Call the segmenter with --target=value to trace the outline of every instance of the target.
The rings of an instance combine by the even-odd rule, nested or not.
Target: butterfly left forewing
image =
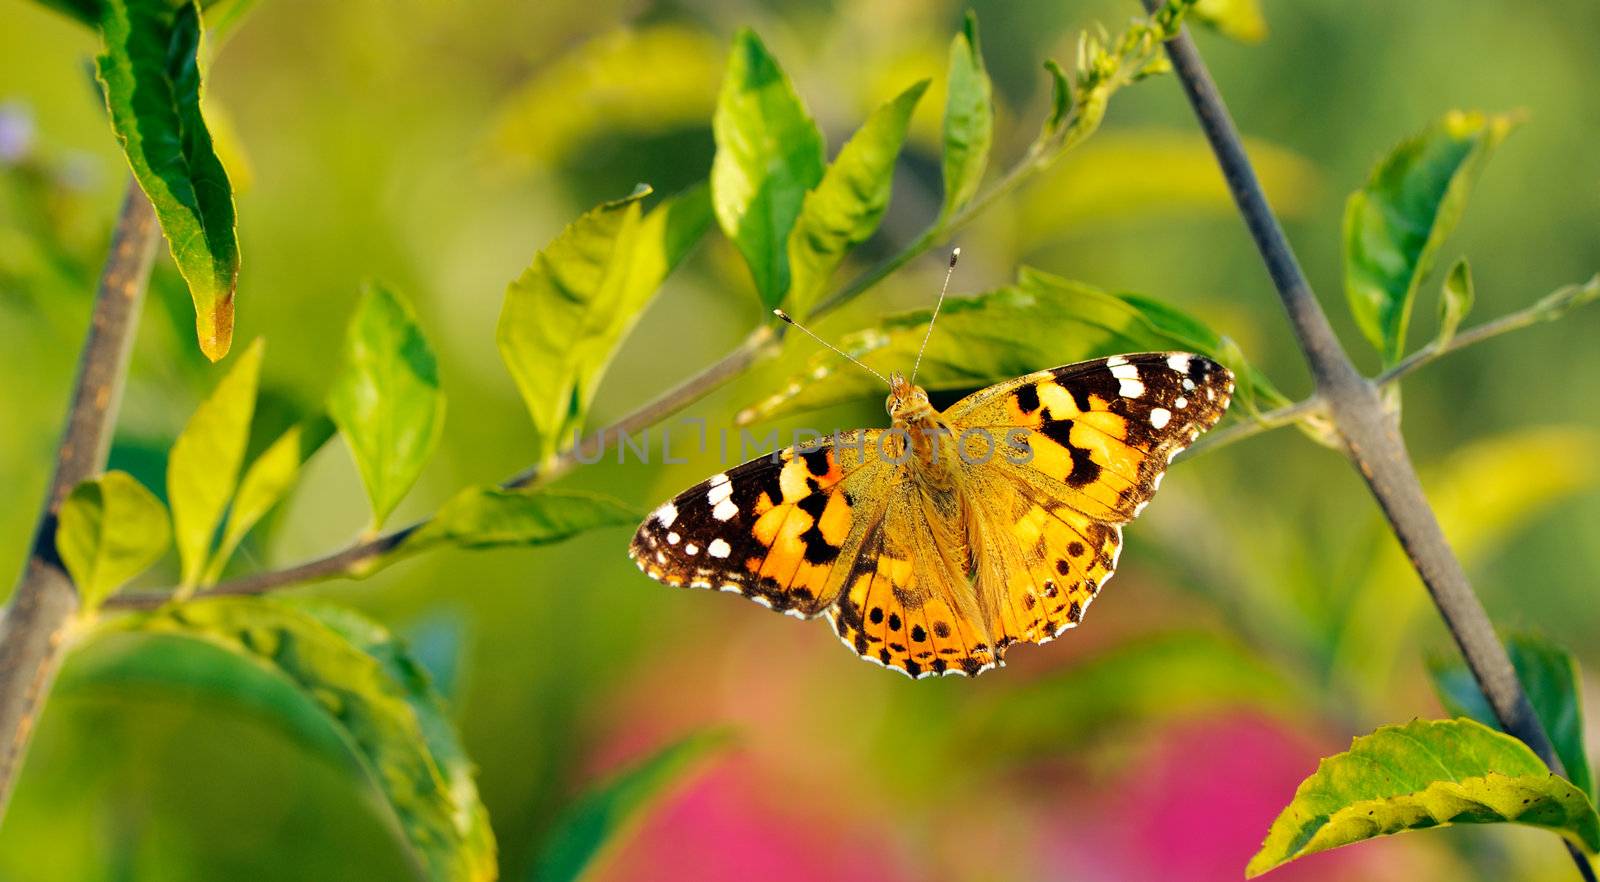
[[[1003,444],[1009,433],[1016,446],[964,465],[975,515],[992,551],[976,577],[975,588],[986,608],[999,650],[1015,642],[1043,643],[1079,622],[1089,603],[1114,572],[1121,543],[1121,525],[1135,517],[1151,499],[1170,460],[1219,420],[1234,389],[1231,373],[1210,359],[1185,353],[1150,353],[1112,357],[1039,372],[979,391],[952,406],[945,415],[958,434],[975,429]]]

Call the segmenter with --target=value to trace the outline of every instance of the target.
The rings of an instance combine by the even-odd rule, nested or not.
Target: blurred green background
[[[1315,760],[1378,724],[1440,714],[1423,661],[1451,646],[1358,478],[1336,455],[1284,430],[1183,463],[1130,535],[1120,574],[1083,629],[1044,648],[1021,647],[995,675],[913,684],[851,658],[819,624],[798,624],[725,596],[671,590],[642,578],[625,557],[626,530],[600,530],[553,549],[421,555],[364,581],[302,589],[365,609],[409,639],[449,697],[499,839],[503,878],[524,879],[560,811],[612,769],[706,724],[733,723],[737,738],[628,837],[599,874],[607,879],[1233,879]],[[349,310],[369,275],[409,292],[439,357],[449,409],[443,447],[398,517],[424,516],[461,485],[503,478],[529,464],[530,436],[521,402],[490,341],[505,286],[576,214],[645,180],[667,194],[705,177],[713,147],[708,123],[730,33],[743,24],[763,35],[836,148],[873,106],[922,76],[937,80],[919,109],[887,219],[864,260],[907,242],[938,208],[937,130],[946,46],[964,7],[950,2],[500,2],[270,0],[219,51],[206,100],[237,188],[242,252],[237,339],[269,341],[256,435],[264,440],[321,400]],[[1482,321],[1600,270],[1599,6],[1580,0],[1527,4],[1308,0],[1266,5],[1270,34],[1254,45],[1203,32],[1199,38],[1306,268],[1352,352],[1376,369],[1343,304],[1338,231],[1345,197],[1391,145],[1452,108],[1526,109],[1529,119],[1494,156],[1440,262],[1471,256]],[[172,647],[105,640],[74,655],[47,710],[0,840],[0,879],[404,879],[408,870],[374,800],[335,751],[245,701],[141,681],[136,671]],[[1406,435],[1445,525],[1497,624],[1539,630],[1598,663],[1600,376],[1599,313],[1583,312],[1452,355],[1407,382]],[[1231,337],[1288,394],[1304,396],[1309,382],[1271,288],[1173,79],[1160,77],[1118,94],[1102,132],[964,232],[955,292],[992,288],[1024,263],[1107,288],[1140,291],[1181,305]],[[95,41],[84,29],[29,2],[0,0],[0,480],[13,502],[0,510],[0,572],[18,572],[44,488],[94,282],[126,173],[85,72]],[[725,240],[710,236],[651,307],[604,381],[594,422],[616,417],[721,355],[762,318],[746,272]],[[161,492],[164,451],[219,372],[195,351],[188,294],[163,255],[141,327],[112,461]],[[1136,4],[976,2],[999,107],[994,168],[1006,167],[1038,129],[1048,56],[1070,63],[1078,30],[1125,23]],[[1546,834],[1480,828],[1397,838],[1311,858],[1280,871],[1284,879],[1569,878],[1572,867]],[[365,504],[349,454],[335,442],[313,461],[299,491],[234,565],[241,571],[291,562],[341,547],[365,524]],[[715,470],[714,453],[671,467],[606,462],[567,479],[647,507]],[[831,338],[934,297],[943,260],[929,255],[819,326]],[[722,426],[814,350],[799,338],[781,363],[752,373],[689,411]],[[884,421],[875,401],[803,418],[819,428]],[[1413,341],[1429,336],[1436,280],[1425,287]]]

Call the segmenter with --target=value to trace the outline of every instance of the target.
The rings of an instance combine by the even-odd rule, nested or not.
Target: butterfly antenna
[[[941,291],[915,362],[910,382],[914,384],[922,358],[931,335],[955,268],[962,249],[958,247],[951,251],[947,272]]]
[[[795,327],[828,349],[872,374],[888,385],[892,386],[889,380],[880,373],[859,360],[831,344],[801,324],[781,309],[774,309],[773,313],[785,322]]]

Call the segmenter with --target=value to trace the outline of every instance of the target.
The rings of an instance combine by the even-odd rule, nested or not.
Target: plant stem
[[[1342,348],[1265,197],[1220,94],[1185,27],[1166,43],[1168,55],[1284,306],[1335,429],[1345,443],[1349,457],[1365,479],[1449,629],[1476,680],[1505,731],[1524,741],[1558,774],[1562,768],[1483,607],[1447,541],[1426,498],[1394,419],[1384,409],[1376,385],[1361,376]],[[1573,856],[1585,878],[1594,879],[1589,862],[1575,851]],[[1159,0],[1143,0],[1152,12],[1161,5]]]
[[[159,232],[151,204],[136,184],[129,182],[99,284],[49,488],[35,529],[30,556],[0,623],[0,755],[0,818],[8,803],[41,706],[51,686],[65,647],[67,632],[78,606],[77,593],[57,554],[55,535],[59,507],[74,486],[102,471],[106,461],[134,335]]]
[[[1551,310],[1547,298],[1514,312],[1464,330],[1443,342],[1435,340],[1420,348],[1392,367],[1375,377],[1372,382],[1381,388],[1396,384],[1403,378],[1453,352],[1481,342],[1555,318],[1558,314]],[[1182,459],[1186,460],[1201,453],[1292,424],[1311,414],[1326,411],[1326,401],[1320,393],[1315,392],[1305,399],[1261,413],[1250,419],[1207,434],[1182,454]],[[1600,285],[1598,277],[1588,285]]]

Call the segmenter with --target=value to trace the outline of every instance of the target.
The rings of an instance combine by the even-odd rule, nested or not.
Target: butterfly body
[[[1148,353],[1107,358],[1030,374],[980,390],[940,413],[924,391],[896,373],[887,402],[891,428],[841,433],[815,448],[788,448],[717,475],[662,505],[638,529],[629,552],[646,575],[671,585],[728,590],[802,619],[825,615],[838,637],[862,658],[916,677],[945,673],[975,675],[998,665],[1014,643],[1045,643],[1077,623],[1116,565],[1123,525],[1137,515],[1152,496],[1169,460],[1222,417],[1233,388],[1232,374],[1208,358],[1184,353]]]

